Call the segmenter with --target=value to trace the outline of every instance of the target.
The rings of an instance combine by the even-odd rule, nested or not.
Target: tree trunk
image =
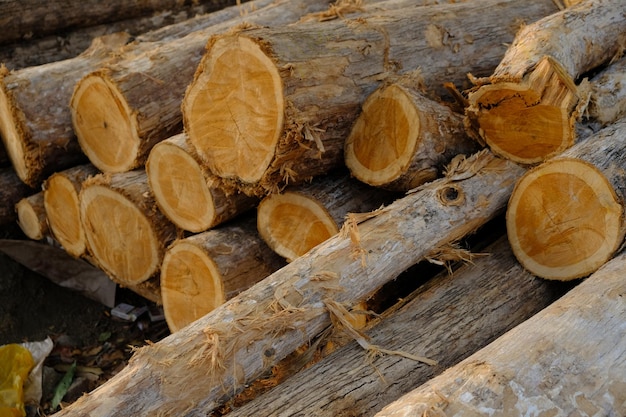
[[[22,199],[14,206],[17,214],[18,223],[21,229],[28,238],[35,240],[41,240],[49,234],[49,231],[46,214],[43,201],[43,192],[39,192]]]
[[[624,219],[624,206],[626,199],[626,175],[624,171],[626,164],[626,118],[599,131],[596,135],[580,142],[557,157],[547,161],[526,173],[519,181],[512,194],[507,212],[507,230],[513,250],[520,263],[536,275],[549,279],[569,280],[583,277],[593,272],[612,257],[622,244],[626,230]]]
[[[260,415],[285,416],[304,415],[333,417],[340,415],[371,416],[392,401],[462,360],[548,305],[563,293],[563,288],[534,277],[520,266],[511,252],[504,236],[486,249],[487,256],[480,256],[456,270],[453,275],[446,272],[442,273],[417,290],[408,300],[403,300],[404,305],[391,315],[385,315],[366,333],[371,343],[392,351],[426,356],[438,360],[438,365],[433,367],[393,354],[368,359],[362,348],[355,342],[335,352],[315,365],[297,374],[259,398],[228,413],[230,417]]]
[[[407,7],[374,14],[370,12],[359,19],[320,23],[314,22],[285,27],[252,29],[213,37],[183,101],[184,124],[191,141],[213,173],[236,183],[248,194],[262,195],[326,172],[343,163],[344,142],[360,110],[360,105],[384,78],[420,68],[424,84],[430,91],[441,92],[446,81],[461,85],[469,71],[492,71],[501,59],[505,49],[503,44],[512,40],[520,19],[533,21],[557,10],[552,0],[525,2],[506,0],[489,0],[422,7]]]
[[[357,226],[355,221],[347,228],[347,232],[333,237],[198,320],[157,344],[140,350],[123,370],[105,384],[58,413],[59,416],[102,416],[153,415],[157,412],[173,415],[205,415],[242,389],[244,384],[256,379],[273,365],[329,326],[331,321],[326,307],[327,303],[354,305],[418,261],[432,255],[435,250],[467,235],[503,210],[515,182],[525,170],[512,162],[497,158],[485,151],[463,162],[445,178],[430,183],[421,190],[396,201]]]
[[[344,157],[346,164],[354,177],[370,185],[398,191],[406,191],[433,180],[442,174],[443,166],[458,154],[471,154],[478,150],[477,144],[465,134],[462,115],[456,113],[446,106],[424,96],[419,89],[411,85],[416,81],[412,77],[408,81],[396,82],[378,89],[365,100],[360,113],[346,140]],[[415,76],[419,79],[421,69]]]
[[[148,280],[157,274],[167,245],[177,237],[177,229],[158,209],[148,186],[147,175],[142,169],[131,172],[113,175],[97,175],[84,182],[79,195],[80,205],[80,215],[88,247],[97,265],[110,275],[111,279],[123,286],[133,286]]]
[[[37,192],[37,190],[26,185],[17,176],[12,168],[0,168],[0,226],[4,227],[5,226],[16,221],[17,217],[15,209],[15,205],[22,199]]]
[[[626,304],[623,299],[626,288],[626,258],[623,254],[607,264],[559,300],[465,360],[383,409],[376,417],[427,416],[456,416],[461,417],[483,415],[503,416],[550,415],[556,416],[581,415],[626,415],[626,326]]]
[[[91,73],[78,82],[70,103],[73,124],[81,147],[92,163],[104,172],[124,172],[143,165],[152,147],[157,143],[182,131],[182,117],[180,107],[186,86],[193,80],[193,73],[203,54],[207,39],[212,35],[230,30],[233,26],[246,23],[262,25],[274,25],[291,23],[306,13],[327,8],[327,2],[316,0],[281,0],[277,5],[274,1],[262,0],[260,9],[241,16],[237,13],[226,20],[172,41],[153,44],[154,47],[139,55],[131,49],[128,55],[116,60],[115,64],[100,69]]]
[[[5,43],[52,35],[72,29],[110,23],[135,17],[152,15],[163,11],[178,12],[198,3],[198,1],[162,0],[153,0],[138,2],[129,2],[122,0],[114,0],[103,2],[96,0],[81,1],[55,0],[44,2],[36,0],[4,0],[2,6],[3,12],[0,18],[0,27],[4,28],[0,36],[0,43]],[[215,10],[235,3],[235,0],[206,0],[202,3],[207,3]]]
[[[81,152],[72,130],[70,114],[68,104],[76,81],[109,58],[111,52],[121,47],[128,39],[126,34],[115,34],[95,40],[91,48],[74,59],[28,68],[10,73],[4,68],[0,68],[0,135],[16,172],[21,180],[33,187],[38,187],[45,178],[54,172],[77,165],[86,160],[85,155]]]
[[[626,3],[620,0],[589,0],[524,27],[517,36],[486,85],[479,85],[477,89],[469,94],[469,106],[466,110],[468,128],[476,138],[488,145],[495,153],[521,163],[530,164],[540,162],[553,156],[573,145],[575,138],[574,122],[579,117],[576,107],[579,100],[577,87],[574,83],[577,78],[620,55],[626,40]]]
[[[161,273],[161,291],[166,319],[171,332],[175,332],[204,315],[271,274],[283,266],[285,262],[258,237],[253,216],[231,224],[227,225],[174,242],[167,251],[163,261]]]
[[[587,111],[589,118],[598,122],[602,125],[607,125],[626,115],[626,58],[621,58],[620,60],[610,65],[605,69],[597,74],[591,79],[590,84],[591,88],[589,104]]]
[[[148,176],[149,184],[159,208],[174,224],[183,229],[192,232],[200,232],[205,231],[229,220],[240,214],[253,208],[258,204],[258,198],[248,196],[235,190],[227,190],[222,185],[222,181],[217,177],[211,174],[202,166],[201,162],[194,149],[188,145],[186,134],[179,134],[157,144],[150,152],[145,168]]]
[[[257,227],[261,236],[270,248],[290,262],[339,232],[348,214],[370,212],[391,202],[398,195],[371,187],[351,178],[343,170],[317,179],[310,183],[289,187],[282,193],[269,195],[262,200],[257,209]]]
[[[44,192],[44,204],[50,229],[54,238],[58,241],[67,253],[77,258],[86,254],[86,239],[80,216],[79,194],[84,181],[98,173],[97,169],[93,165],[85,164],[70,168],[56,173],[49,177],[43,184]]]

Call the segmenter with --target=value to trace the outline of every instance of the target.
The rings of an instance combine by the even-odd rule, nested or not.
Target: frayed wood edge
[[[438,247],[433,250],[425,256],[425,260],[433,264],[444,266],[450,275],[452,275],[453,271],[452,267],[454,263],[461,262],[464,264],[473,264],[474,258],[481,256],[489,256],[489,253],[473,253],[469,250],[460,247],[457,242],[451,242]]]
[[[358,227],[359,224],[371,218],[378,216],[384,208],[382,207],[371,212],[365,213],[349,213],[346,215],[346,219],[339,232],[340,237],[345,239],[349,237],[352,245],[352,251],[351,255],[353,259],[361,258],[361,264],[364,269],[367,265],[367,252],[361,245],[360,233]]]
[[[299,22],[316,21],[321,22],[333,20],[339,18],[344,19],[345,14],[356,12],[363,11],[363,0],[337,0],[336,2],[330,5],[328,10],[322,12],[312,13],[305,16],[300,19]]]

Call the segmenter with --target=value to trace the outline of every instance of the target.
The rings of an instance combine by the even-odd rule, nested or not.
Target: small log
[[[9,167],[5,168],[0,168],[0,228],[15,222],[17,219],[17,215],[15,210],[15,206],[20,200],[33,194],[37,193],[37,190],[23,183],[12,168]]]
[[[176,225],[182,229],[192,232],[200,232],[205,231],[237,216],[242,213],[255,207],[258,203],[258,198],[248,196],[235,190],[228,190],[223,187],[220,179],[209,173],[207,169],[202,166],[201,162],[194,149],[188,145],[186,134],[180,134],[160,142],[151,150],[145,167],[150,187],[161,211]]]
[[[546,17],[520,30],[501,62],[488,80],[479,80],[480,85],[467,96],[469,104],[466,110],[466,125],[475,138],[486,144],[497,154],[521,163],[530,164],[538,163],[559,153],[573,145],[575,138],[575,122],[579,115],[576,108],[579,101],[578,90],[574,82],[582,75],[608,62],[621,54],[626,43],[626,3],[620,0],[586,0],[577,5]]]
[[[428,98],[409,81],[390,83],[378,89],[365,100],[360,113],[346,140],[344,156],[346,165],[354,177],[370,185],[398,191],[407,191],[441,176],[443,167],[457,154],[471,154],[478,150],[477,144],[464,133],[463,116],[446,106]]]
[[[257,228],[260,235],[270,248],[290,262],[339,232],[348,214],[370,212],[392,201],[397,195],[371,187],[351,178],[342,170],[320,178],[316,178],[313,182],[289,187],[284,192],[267,196],[260,203],[257,210]]]
[[[17,213],[18,225],[27,237],[34,240],[42,240],[49,234],[49,230],[46,213],[43,200],[43,192],[39,192],[22,199],[14,206]]]
[[[261,196],[281,189],[288,183],[302,182],[343,164],[344,142],[364,100],[379,86],[382,79],[420,68],[424,84],[432,92],[446,90],[441,85],[447,82],[462,84],[470,70],[491,72],[500,61],[505,50],[503,43],[512,41],[518,19],[536,20],[557,10],[553,0],[525,2],[506,0],[489,0],[422,7],[408,6],[377,13],[368,13],[357,19],[328,22],[310,22],[286,27],[258,28],[213,37],[208,44],[206,53],[186,94],[182,105],[185,129],[191,141],[213,173],[234,183],[247,193]]]
[[[626,191],[623,185],[626,178],[624,171],[626,164],[626,119],[622,119],[572,147],[560,155],[527,172],[518,182],[512,194],[507,211],[507,231],[512,248],[520,263],[533,273],[547,279],[569,280],[583,277],[593,272],[612,257],[622,244],[626,230],[624,219],[624,206],[626,199]]]
[[[402,303],[398,309],[373,322],[366,334],[370,343],[393,352],[427,356],[438,361],[437,366],[428,366],[400,355],[388,354],[369,359],[356,341],[332,354],[313,366],[293,376],[264,395],[241,407],[233,409],[228,415],[234,417],[255,415],[261,409],[265,415],[283,416],[304,415],[332,417],[339,415],[371,416],[386,405],[480,349],[496,338],[541,310],[557,299],[564,291],[550,282],[536,278],[521,267],[510,250],[505,236],[485,249],[485,253],[451,273],[445,272],[430,280]]]
[[[605,126],[621,118],[626,115],[626,58],[621,58],[620,60],[610,65],[605,69],[594,76],[590,81],[590,92],[589,105],[586,111],[587,115],[590,120],[596,121]]]
[[[176,241],[168,248],[162,264],[160,281],[164,312],[170,331],[175,332],[204,315],[271,274],[283,266],[285,262],[269,248],[259,237],[255,227],[254,217],[248,216],[240,221],[220,227]]]
[[[55,172],[86,162],[86,156],[81,152],[72,130],[70,113],[67,105],[70,99],[75,82],[85,74],[109,59],[110,53],[125,44],[128,39],[127,35],[118,33],[97,39],[87,51],[73,59],[25,69],[9,73],[4,67],[0,67],[0,135],[16,172],[21,180],[33,187],[39,187],[44,179]],[[42,105],[47,110],[42,112]]]
[[[140,349],[126,367],[106,383],[59,412],[57,417],[80,416],[149,416],[158,412],[167,415],[206,415],[241,390],[245,383],[256,379],[273,365],[332,324],[325,303],[355,305],[412,265],[432,254],[434,250],[465,236],[503,210],[516,181],[525,170],[512,162],[494,157],[488,152],[481,152],[462,163],[445,178],[429,183],[419,191],[397,200],[357,226],[353,221],[349,239],[340,234],[329,239],[244,292],[159,343]]]
[[[95,175],[99,172],[92,164],[84,164],[51,175],[43,184],[44,192],[44,204],[52,236],[58,241],[67,253],[74,257],[78,258],[86,254],[87,248],[85,235],[80,216],[79,194],[83,183],[90,177]]]
[[[443,416],[471,417],[480,415],[509,416],[626,415],[626,363],[623,359],[626,352],[626,304],[623,299],[626,288],[626,258],[623,254],[608,263],[556,302],[455,366],[384,408],[376,417]]]
[[[260,0],[259,9],[240,16],[238,8],[229,16],[224,15],[225,20],[192,33],[179,39],[157,43],[140,55],[131,49],[127,56],[123,56],[112,65],[106,66],[87,75],[77,83],[70,103],[73,125],[81,147],[92,163],[104,172],[124,172],[138,167],[144,164],[152,147],[160,141],[182,132],[182,117],[180,107],[186,86],[193,80],[193,73],[202,56],[207,39],[214,34],[227,31],[238,24],[280,25],[293,22],[308,12],[327,8],[327,3],[319,0],[281,0],[278,4],[273,0]]]
[[[132,287],[147,281],[158,273],[166,247],[177,237],[177,229],[158,209],[149,188],[146,173],[142,169],[130,172],[112,175],[99,174],[84,182],[79,194],[80,208],[80,216],[89,250],[96,264],[110,276],[112,280],[123,286]],[[153,285],[158,288],[158,282]]]

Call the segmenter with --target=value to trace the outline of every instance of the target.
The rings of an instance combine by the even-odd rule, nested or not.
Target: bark
[[[366,99],[362,106],[361,111],[346,140],[344,154],[345,162],[354,177],[370,185],[398,191],[407,191],[441,176],[443,167],[457,154],[470,154],[478,151],[478,145],[465,134],[462,115],[455,112],[449,107],[426,97],[414,83],[414,76],[407,80],[399,81],[379,88]],[[419,78],[420,70],[414,75]]]
[[[369,212],[393,201],[395,194],[371,187],[349,177],[344,170],[315,179],[312,183],[289,187],[282,193],[269,195],[262,200],[257,209],[257,227],[261,236],[270,248],[290,262],[339,232],[348,214]]]
[[[239,24],[277,25],[291,23],[306,13],[326,8],[328,3],[318,0],[281,0],[277,5],[275,1],[262,0],[260,9],[241,16],[233,13],[228,19],[169,42],[156,43],[150,48],[142,45],[140,55],[131,49],[129,54],[118,59],[114,64],[92,72],[78,82],[70,103],[73,123],[81,147],[92,163],[104,172],[124,172],[143,165],[152,147],[160,141],[182,132],[182,117],[180,107],[186,86],[193,80],[193,73],[203,54],[207,39],[214,34],[224,32]]]
[[[626,351],[626,305],[622,300],[626,285],[624,278],[626,260],[623,254],[607,264],[559,300],[465,360],[384,408],[376,417],[424,416],[469,416],[484,415],[487,409],[491,416],[557,415],[624,415],[626,411],[626,363],[623,359]]]
[[[39,192],[22,199],[14,206],[17,213],[18,223],[21,229],[28,238],[35,240],[40,240],[45,238],[49,232],[45,208],[43,202],[43,192]]]
[[[15,209],[15,205],[23,198],[36,193],[37,190],[26,185],[17,176],[12,168],[0,168],[0,226],[4,227],[16,221],[17,217]]]
[[[318,417],[344,415],[371,416],[391,402],[454,365],[547,306],[563,293],[563,289],[547,281],[536,278],[522,268],[511,252],[504,236],[484,250],[486,256],[479,256],[450,274],[443,272],[419,289],[392,315],[386,315],[366,332],[371,343],[392,351],[422,355],[438,360],[438,365],[433,367],[393,354],[369,358],[360,346],[355,342],[330,355],[315,365],[297,374],[272,390],[242,407],[233,410],[228,415],[232,417],[264,414],[275,416],[314,415]]]
[[[159,143],[151,150],[145,167],[148,177],[149,184],[159,208],[174,224],[183,229],[192,232],[202,232],[227,221],[255,207],[258,203],[258,199],[233,190],[226,189],[219,178],[209,173],[207,169],[202,166],[201,162],[194,149],[189,146],[185,133],[167,139]]]
[[[83,181],[99,173],[91,163],[70,168],[52,175],[43,183],[44,193],[44,204],[52,236],[58,241],[67,253],[77,258],[85,255],[87,251],[85,234],[80,217],[79,195]]]
[[[468,71],[491,72],[500,61],[505,50],[503,43],[512,41],[519,19],[533,21],[557,10],[553,1],[489,1],[404,8],[365,14],[358,19],[270,28],[259,28],[213,37],[183,101],[184,124],[191,141],[213,173],[234,182],[249,194],[263,195],[283,188],[286,183],[297,183],[326,172],[343,163],[343,149],[346,136],[359,113],[361,103],[379,86],[382,79],[420,68],[424,85],[435,94],[443,90],[442,83],[462,84]]]
[[[205,415],[242,389],[245,383],[256,379],[273,365],[329,326],[331,322],[326,305],[355,305],[416,262],[432,254],[434,250],[465,236],[503,210],[515,181],[525,171],[520,166],[483,152],[467,160],[445,178],[430,183],[421,190],[396,201],[357,226],[354,221],[346,234],[333,237],[185,328],[151,347],[141,349],[123,370],[105,384],[58,413],[59,416],[152,415],[157,412],[174,415]]]
[[[594,76],[590,81],[589,105],[586,112],[589,119],[596,121],[605,126],[617,120],[626,115],[626,58],[621,58],[620,60],[610,65],[605,69]]]
[[[177,237],[177,229],[158,209],[148,186],[147,176],[142,169],[114,175],[97,175],[84,182],[79,194],[80,206],[80,216],[86,238],[88,248],[98,266],[110,275],[111,279],[123,286],[133,286],[149,280],[154,281],[159,270],[166,247]],[[152,286],[157,287],[158,282]]]
[[[165,11],[178,12],[185,9],[198,2],[174,0],[154,0],[138,2],[128,2],[121,0],[115,0],[104,3],[96,0],[80,1],[66,1],[57,0],[42,2],[35,0],[7,0],[2,2],[3,12],[0,18],[0,27],[4,28],[0,36],[0,43],[25,40],[54,34],[75,28],[87,27],[119,21],[135,17],[146,16]],[[235,0],[207,0],[203,2],[215,9],[234,4]]]
[[[626,175],[623,170],[626,165],[626,119],[622,119],[572,147],[560,155],[531,170],[522,177],[513,191],[507,212],[507,230],[513,250],[520,263],[537,275],[549,279],[569,280],[589,275],[610,259],[622,244],[626,230],[624,219],[624,206],[626,199]]]
[[[468,128],[477,139],[489,146],[495,153],[521,163],[531,164],[540,162],[553,156],[572,146],[575,140],[575,121],[579,115],[577,109],[579,98],[575,80],[584,74],[603,65],[621,54],[626,43],[626,3],[619,0],[588,0],[525,27],[517,34],[515,40],[488,81],[469,94],[469,106],[466,110],[466,123]]]
[[[19,179],[33,187],[38,187],[45,178],[54,172],[74,166],[86,161],[85,155],[81,151],[72,129],[68,104],[75,84],[78,79],[109,58],[111,52],[121,47],[127,40],[127,34],[116,34],[107,37],[99,38],[94,42],[90,49],[73,59],[25,69],[9,73],[6,69],[0,68],[0,131],[4,145]]]
[[[175,332],[209,312],[284,266],[284,261],[269,248],[259,237],[255,227],[254,218],[248,216],[240,221],[227,225],[174,242],[165,254],[161,274],[161,291],[165,316],[170,330]]]

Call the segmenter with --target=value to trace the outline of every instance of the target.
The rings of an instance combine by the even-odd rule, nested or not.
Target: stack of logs
[[[576,410],[625,412],[625,392],[626,312],[623,256],[616,256],[625,236],[626,151],[625,86],[626,4],[621,0],[580,0],[562,4],[552,0],[362,1],[256,0],[136,36],[118,33],[97,38],[86,52],[67,60],[3,72],[0,76],[0,132],[11,166],[3,176],[7,218],[15,205],[21,229],[32,239],[52,238],[69,253],[102,268],[113,281],[163,305],[172,336],[138,351],[129,365],[106,384],[59,412],[59,416],[106,415],[375,415],[480,415],[487,408],[511,416],[532,408],[563,416]],[[355,314],[374,293],[421,260],[447,264],[468,257],[472,262],[434,278],[381,317],[364,324]],[[457,243],[506,210],[506,235],[485,249],[492,256],[473,258]],[[574,280],[589,277],[559,300],[552,280]],[[341,330],[354,342],[328,348]],[[283,382],[260,397],[255,388]]]

